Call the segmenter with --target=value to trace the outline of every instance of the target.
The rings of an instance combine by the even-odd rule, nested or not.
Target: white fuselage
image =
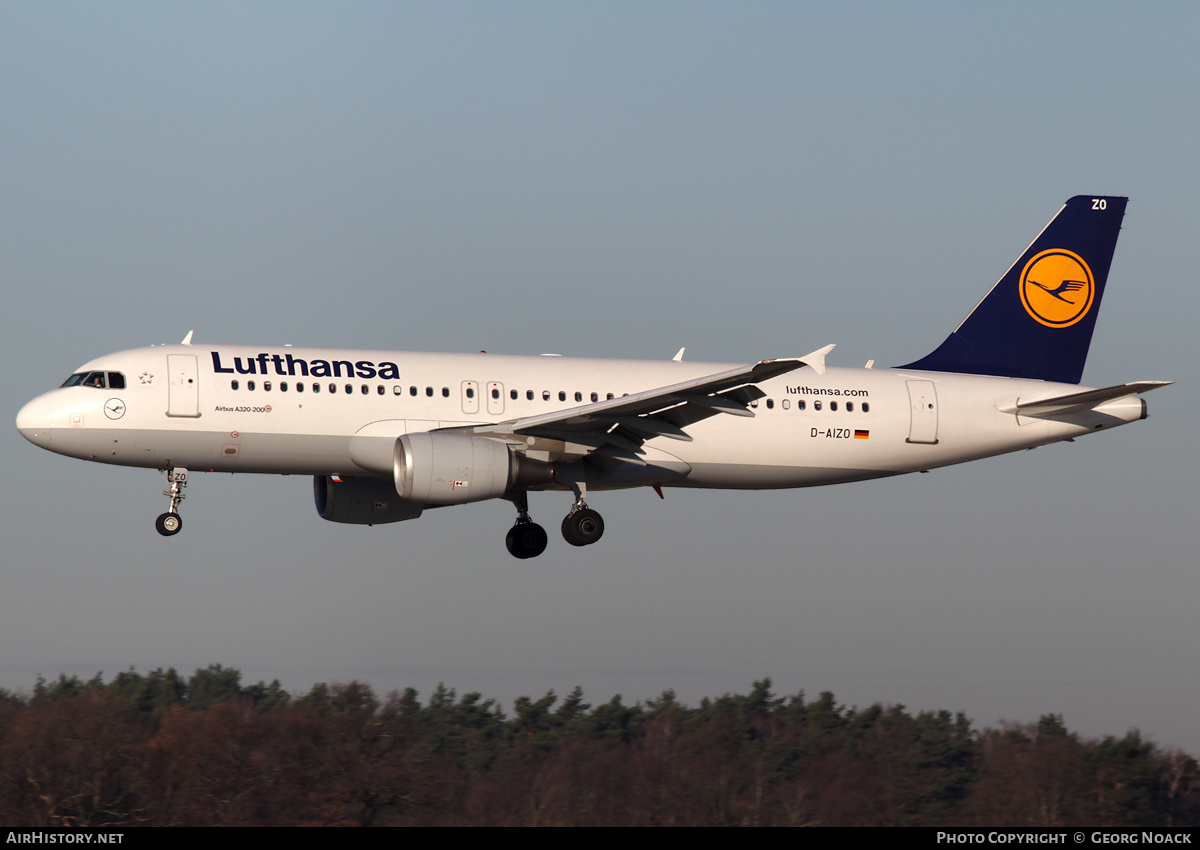
[[[404,433],[499,422],[587,405],[728,370],[731,364],[478,354],[441,354],[297,348],[181,345],[137,349],[97,358],[78,371],[123,374],[125,388],[78,385],[53,390],[29,402],[18,415],[18,428],[32,442],[57,453],[105,463],[163,469],[178,467],[206,471],[391,477],[389,452],[377,451]],[[643,447],[652,471],[603,475],[587,483],[594,488],[651,485],[753,489],[814,486],[887,476],[937,467],[1072,438],[1144,417],[1145,403],[1133,395],[1068,415],[1033,417],[1014,414],[1016,404],[1081,391],[1081,387],[1034,380],[893,369],[804,368],[758,384],[765,397],[752,404],[753,417],[719,414],[687,427],[691,441],[656,436]]]

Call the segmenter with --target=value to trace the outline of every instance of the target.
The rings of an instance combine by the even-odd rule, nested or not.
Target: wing
[[[823,375],[825,355],[835,346],[829,345],[802,358],[765,361],[663,387],[558,411],[491,424],[445,429],[449,431],[523,442],[527,451],[547,452],[552,460],[573,459],[589,455],[642,465],[642,445],[648,440],[659,437],[685,441],[693,439],[686,431],[692,424],[717,415],[755,416],[748,404],[766,395],[755,384],[807,366]]]

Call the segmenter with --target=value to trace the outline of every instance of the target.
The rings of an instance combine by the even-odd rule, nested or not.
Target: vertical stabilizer
[[[1071,198],[964,321],[932,354],[899,368],[1029,378],[1066,383],[1080,382],[1127,201],[1125,197],[1081,195]]]

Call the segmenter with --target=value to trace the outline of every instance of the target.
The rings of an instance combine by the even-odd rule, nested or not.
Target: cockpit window
[[[61,385],[62,387],[83,386],[98,388],[106,388],[105,372],[97,372],[77,373],[72,375]],[[117,373],[113,373],[116,377],[121,377],[121,388],[123,388],[123,377]]]
[[[109,372],[108,375],[109,389],[125,389],[125,378],[122,373],[114,372]]]

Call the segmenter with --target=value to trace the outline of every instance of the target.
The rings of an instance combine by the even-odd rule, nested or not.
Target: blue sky
[[[1069,726],[1092,736],[1138,728],[1161,743],[1200,752],[1193,707],[1200,701],[1195,440],[1196,215],[1200,9],[1190,3],[584,3],[107,3],[12,3],[0,5],[0,276],[6,296],[0,338],[9,414],[98,354],[196,335],[196,341],[665,358],[687,345],[689,358],[737,362],[800,355],[834,341],[831,365],[904,364],[934,349],[1070,195],[1123,193],[1131,198],[1084,380],[1094,386],[1150,378],[1180,382],[1148,397],[1151,419],[1110,434],[920,476],[790,493],[612,493],[593,500],[609,526],[602,544],[579,551],[554,538],[543,558],[516,562],[502,547],[512,508],[501,501],[431,512],[419,521],[363,530],[320,521],[305,477],[198,476],[188,490],[185,533],[165,541],[151,527],[165,503],[156,473],[83,464],[38,451],[10,428],[0,439],[9,474],[3,514],[5,590],[0,596],[0,688],[29,689],[37,675],[225,664],[296,690],[359,677],[379,689],[447,685],[505,699],[583,686],[589,700],[645,699],[673,687],[685,701],[745,689],[769,675],[780,693],[834,691],[842,702],[963,710],[981,726],[1060,712]],[[553,531],[570,497],[534,493],[533,514]]]

